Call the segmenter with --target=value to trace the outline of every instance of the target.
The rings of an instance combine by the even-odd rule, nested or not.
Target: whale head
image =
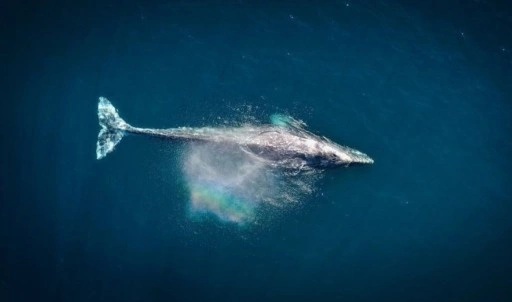
[[[344,146],[339,145],[327,139],[324,139],[321,144],[318,144],[318,151],[312,160],[316,162],[311,164],[325,167],[342,166],[346,166],[354,164],[373,164],[374,160],[366,154],[357,150]]]

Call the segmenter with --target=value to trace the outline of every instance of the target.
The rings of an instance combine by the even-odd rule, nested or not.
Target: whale
[[[270,124],[256,125],[242,125],[235,127],[224,126],[218,127],[182,127],[159,129],[135,127],[125,122],[120,116],[117,110],[107,98],[99,96],[98,109],[98,116],[100,128],[98,136],[96,151],[97,160],[104,158],[115,149],[125,135],[134,135],[154,137],[172,141],[184,141],[217,144],[223,146],[230,146],[238,149],[255,159],[276,167],[299,170],[345,166],[356,164],[373,164],[374,160],[365,153],[346,146],[340,145],[325,137],[317,135],[307,130],[305,123],[284,115],[272,115]]]

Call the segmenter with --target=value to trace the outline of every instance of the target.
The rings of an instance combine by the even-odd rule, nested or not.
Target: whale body
[[[238,148],[258,160],[264,161],[275,166],[292,169],[323,168],[341,166],[347,166],[353,164],[371,164],[375,161],[366,154],[351,148],[339,145],[326,138],[314,134],[304,129],[304,124],[289,117],[276,115],[272,117],[272,124],[264,125],[250,125],[238,127],[205,127],[199,128],[183,127],[164,129],[141,128],[132,126],[125,122],[119,115],[116,109],[107,98],[100,96],[98,106],[98,116],[101,129],[98,136],[96,152],[98,160],[103,158],[112,151],[125,135],[130,134],[143,135],[172,140],[181,140],[230,145]]]

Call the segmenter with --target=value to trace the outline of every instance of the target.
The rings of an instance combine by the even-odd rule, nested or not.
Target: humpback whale
[[[323,168],[341,166],[348,166],[352,164],[371,164],[375,161],[366,154],[351,148],[337,144],[327,138],[316,135],[305,129],[305,124],[290,117],[279,115],[271,116],[272,123],[267,125],[246,125],[238,127],[204,127],[200,128],[182,127],[163,129],[141,128],[132,126],[123,120],[116,109],[106,97],[99,97],[98,110],[99,124],[101,128],[98,136],[96,152],[98,160],[103,158],[114,149],[124,136],[128,134],[143,135],[172,140],[180,140],[222,144],[234,146],[258,160],[264,161],[274,166],[293,169]]]

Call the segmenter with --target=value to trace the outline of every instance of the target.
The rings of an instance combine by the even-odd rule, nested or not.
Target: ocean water
[[[0,301],[510,301],[512,294],[511,234],[512,110],[512,12],[507,1],[349,1],[298,1],[125,1],[50,2],[32,7],[10,1],[0,4],[4,81],[3,91],[0,205]],[[215,126],[270,122],[271,114],[285,114],[306,122],[309,130],[369,154],[375,161],[375,165],[332,169],[309,175],[287,175],[253,164],[230,150],[138,137],[126,137],[106,159],[96,160],[95,148],[98,131],[97,97],[108,96],[127,122],[142,127]]]

